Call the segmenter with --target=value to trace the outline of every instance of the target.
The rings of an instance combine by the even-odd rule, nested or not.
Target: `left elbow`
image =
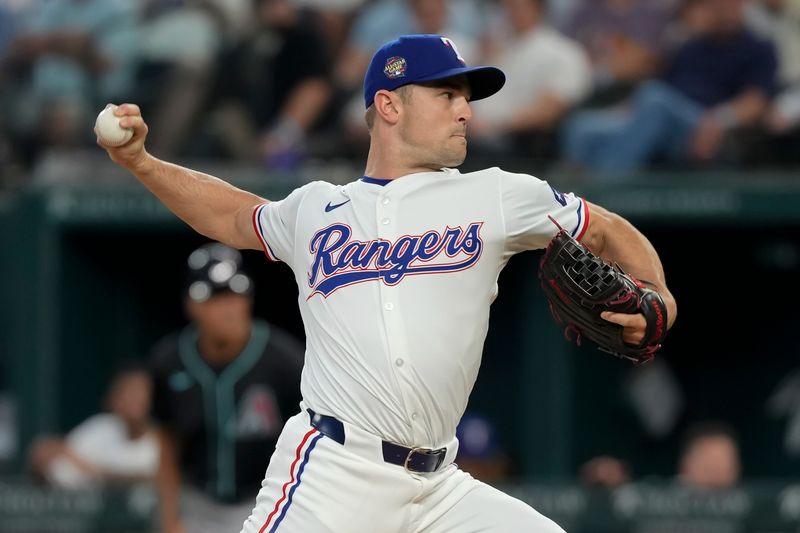
[[[615,218],[619,216],[598,205],[586,201],[589,214],[588,225],[581,241],[591,251],[597,255],[602,255],[606,247],[606,238],[611,229],[616,222]]]
[[[659,292],[665,304],[667,311],[667,328],[670,329],[674,323],[676,319],[677,315],[677,303],[674,297],[668,289],[664,288]]]

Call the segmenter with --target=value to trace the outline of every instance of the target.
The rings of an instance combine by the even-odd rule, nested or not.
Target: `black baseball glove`
[[[665,338],[667,330],[667,309],[660,295],[626,273],[616,264],[612,265],[595,255],[562,229],[550,242],[541,260],[539,274],[541,285],[548,299],[551,312],[558,323],[566,324],[565,337],[580,344],[583,337],[595,342],[601,350],[639,364],[645,363],[651,360]],[[640,313],[644,315],[647,324],[644,337],[638,345],[627,344],[623,339],[623,327],[603,319],[600,315],[605,311],[632,314]]]

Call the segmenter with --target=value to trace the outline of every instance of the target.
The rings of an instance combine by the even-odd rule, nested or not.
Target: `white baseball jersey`
[[[283,200],[260,205],[254,210],[253,223],[269,259],[284,261],[292,268],[299,290],[299,304],[308,341],[301,387],[305,405],[385,439],[402,445],[435,448],[451,443],[476,378],[488,325],[489,308],[498,293],[497,279],[506,262],[517,252],[545,247],[559,229],[549,217],[579,239],[587,227],[589,215],[585,201],[571,194],[562,194],[535,177],[492,168],[467,174],[452,169],[412,174],[391,181],[365,177],[343,186],[317,181],[297,189]]]

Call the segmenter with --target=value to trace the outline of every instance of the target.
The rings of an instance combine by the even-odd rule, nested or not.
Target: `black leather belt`
[[[427,473],[434,472],[440,467],[446,456],[446,447],[434,450],[425,448],[410,448],[386,441],[382,441],[383,458],[386,462],[404,467],[407,471]],[[310,409],[306,409],[310,416],[310,424],[326,436],[344,446],[345,440],[345,431],[343,423],[334,417],[318,414]]]

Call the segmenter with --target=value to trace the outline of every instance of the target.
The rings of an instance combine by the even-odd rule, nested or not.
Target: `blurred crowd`
[[[388,39],[407,33],[441,33],[452,39],[468,64],[494,64],[506,71],[508,83],[496,97],[475,104],[470,129],[470,161],[524,159],[607,180],[647,168],[690,169],[795,166],[800,160],[795,150],[800,112],[800,0],[5,0],[0,7],[0,183],[18,183],[48,154],[93,147],[92,125],[98,111],[109,102],[139,103],[150,126],[149,151],[163,158],[203,158],[262,166],[267,171],[294,171],[310,161],[353,162],[357,169],[366,152],[367,132],[359,94],[366,65],[375,49]]]

